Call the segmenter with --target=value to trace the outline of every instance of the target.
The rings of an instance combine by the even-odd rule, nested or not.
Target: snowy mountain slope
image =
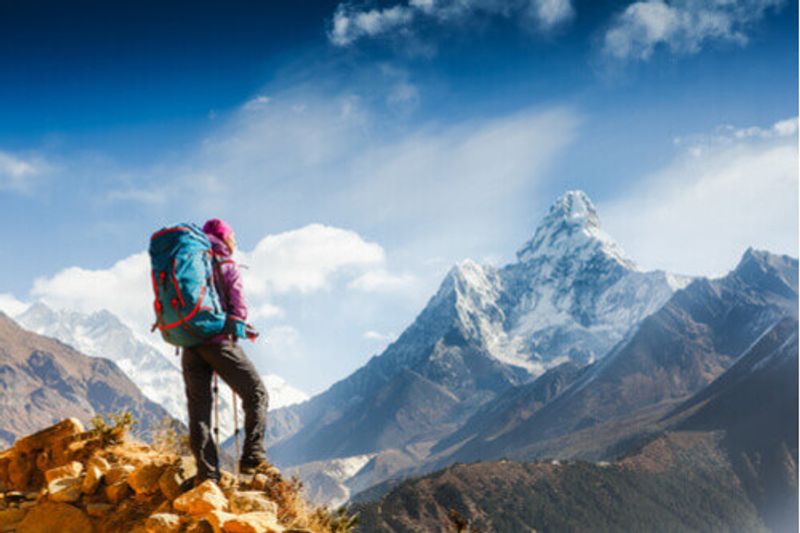
[[[452,462],[504,457],[536,457],[540,452],[539,443],[614,420],[620,421],[628,417],[636,424],[634,414],[661,404],[666,406],[686,398],[707,386],[753,346],[780,321],[792,317],[796,328],[797,306],[797,259],[748,249],[737,267],[726,276],[715,280],[699,279],[677,293],[659,310],[642,321],[625,341],[618,344],[606,357],[589,367],[563,392],[529,416],[518,416],[531,408],[531,402],[509,406],[511,410],[495,418],[512,421],[498,430],[494,424],[485,424],[463,441],[463,446],[438,462],[441,467]]]
[[[582,365],[601,358],[639,321],[662,306],[689,279],[660,272],[642,272],[601,229],[596,210],[584,192],[569,191],[554,203],[531,239],[517,254],[517,261],[501,268],[480,265],[468,259],[453,267],[419,316],[381,355],[374,357],[362,368],[309,401],[275,413],[271,419],[269,439],[273,444],[272,458],[285,465],[363,454],[401,447],[421,439],[434,441],[443,436],[430,430],[437,426],[442,433],[465,421],[476,409],[512,386],[529,382],[548,369],[568,361]],[[395,390],[408,370],[429,385],[421,389],[431,397],[393,396],[420,406],[450,393],[457,402],[444,409],[429,412],[420,428],[405,425],[401,431],[371,417],[359,417],[359,413],[373,412],[373,406],[391,390]],[[377,425],[382,428],[369,449],[359,435],[375,435]],[[404,406],[390,406],[381,401],[385,413],[406,413]]]
[[[161,405],[174,417],[185,422],[187,417],[186,402],[179,358],[166,356],[148,343],[138,338],[134,332],[118,318],[107,310],[88,314],[70,310],[55,310],[41,302],[36,302],[14,319],[29,331],[55,338],[90,356],[107,358],[115,362],[149,399]],[[277,408],[307,399],[306,394],[291,386],[277,375],[263,375],[270,397],[270,408]],[[230,391],[223,387],[220,396],[220,431],[224,437],[233,433],[233,422]]]

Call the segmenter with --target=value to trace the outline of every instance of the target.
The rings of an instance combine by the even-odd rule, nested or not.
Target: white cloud
[[[22,313],[29,307],[29,304],[21,301],[11,294],[9,293],[0,293],[0,311],[13,318],[13,317]]]
[[[366,272],[348,283],[347,287],[365,292],[398,292],[407,291],[414,283],[415,279],[411,274],[395,275],[390,273],[382,269],[377,269]]]
[[[683,137],[677,137],[674,141],[675,145],[688,147],[691,154],[698,155],[711,148],[739,143],[744,140],[756,140],[777,139],[796,136],[798,129],[798,119],[796,117],[779,121],[767,128],[756,126],[741,128],[731,125],[721,125],[711,134],[696,134]]]
[[[48,169],[48,165],[40,159],[36,158],[25,158],[6,152],[0,151],[0,193],[4,190],[22,193],[29,192],[33,186],[35,180],[40,176]]]
[[[540,30],[548,30],[570,19],[574,13],[571,0],[411,0],[405,4],[398,4],[383,8],[361,9],[350,3],[340,3],[334,14],[329,33],[330,42],[338,46],[348,46],[363,38],[372,38],[394,34],[407,35],[413,32],[412,27],[419,22],[433,21],[442,25],[460,25],[471,18],[478,17],[500,16],[506,18],[519,18],[521,22]]]
[[[380,291],[397,280],[385,271],[385,253],[380,245],[366,241],[353,231],[317,224],[313,224],[302,228],[264,237],[252,251],[239,253],[247,267],[243,272],[252,321],[285,317],[285,311],[270,300],[275,294],[294,292],[305,294],[329,288],[340,274],[347,277],[341,282],[346,286],[348,279],[357,279],[374,269],[377,273],[370,288]],[[140,333],[148,332],[153,320],[149,257],[145,251],[119,261],[107,269],[67,268],[50,277],[36,278],[30,293],[32,298],[41,300],[54,307],[90,312],[106,309],[118,316]],[[0,309],[17,310],[23,304],[9,295],[0,295]],[[288,332],[279,328],[277,332],[284,338],[288,338]],[[366,290],[358,284],[357,289]]]
[[[630,255],[646,268],[658,268],[680,273],[711,275],[722,275],[734,266],[747,247],[751,246],[796,256],[798,252],[798,156],[796,135],[768,134],[789,129],[785,120],[769,129],[734,129],[728,142],[706,143],[700,148],[691,144],[667,167],[643,180],[638,188],[618,201],[600,207],[610,234],[615,235]],[[736,138],[737,131],[750,131],[748,135]]]
[[[249,312],[249,319],[253,321],[262,319],[281,318],[285,316],[285,311],[280,307],[270,303],[264,303],[257,306],[252,306]]]
[[[745,45],[748,40],[748,32],[752,26],[763,18],[767,10],[781,5],[783,0],[647,0],[631,3],[616,17],[604,36],[603,53],[612,58],[622,60],[648,60],[657,47],[663,46],[675,53],[691,54],[698,52],[707,42],[722,41]]]
[[[245,275],[249,289],[254,294],[263,294],[269,291],[279,293],[295,290],[306,293],[326,288],[337,273],[348,270],[357,271],[382,265],[385,260],[385,253],[380,245],[365,241],[356,232],[318,224],[312,224],[302,228],[266,237],[259,242],[253,251],[242,255],[248,268]]]

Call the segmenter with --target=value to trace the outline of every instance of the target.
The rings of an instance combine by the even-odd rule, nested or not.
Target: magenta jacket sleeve
[[[244,294],[242,279],[238,265],[233,260],[227,259],[220,266],[222,277],[224,281],[227,298],[227,302],[229,307],[226,311],[232,319],[240,320],[246,323],[248,312],[247,306]]]

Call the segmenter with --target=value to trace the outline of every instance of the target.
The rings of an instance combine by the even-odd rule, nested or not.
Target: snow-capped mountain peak
[[[633,270],[637,269],[634,263],[626,257],[620,246],[607,234],[602,229],[596,209],[590,198],[583,191],[576,190],[567,192],[552,204],[547,214],[538,226],[533,238],[524,245],[517,253],[518,261],[522,263],[545,260],[551,262],[567,259],[571,259],[583,263],[587,262],[598,254],[619,264],[626,269]]]

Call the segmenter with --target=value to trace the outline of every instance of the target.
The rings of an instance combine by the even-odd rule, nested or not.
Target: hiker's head
[[[203,230],[206,234],[214,236],[226,243],[232,252],[235,250],[237,244],[234,231],[228,223],[220,219],[215,218],[207,221],[204,225]]]

